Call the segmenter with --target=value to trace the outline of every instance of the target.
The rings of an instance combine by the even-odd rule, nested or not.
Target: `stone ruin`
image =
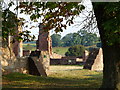
[[[52,53],[52,56],[50,58],[50,65],[81,65],[86,62],[87,59],[89,55],[89,52],[86,50],[85,49],[83,56],[82,57],[70,56],[64,56],[54,53]]]
[[[44,28],[44,25],[41,23],[40,22],[39,28],[39,32],[38,39],[36,43],[36,47],[37,45],[36,49],[40,51],[48,51],[50,56],[52,55],[52,42],[49,31],[46,31],[42,28]]]
[[[28,73],[27,68],[28,68],[27,65],[27,59],[26,57],[22,58],[21,55],[22,57],[22,41],[18,42],[15,38],[18,33],[21,32],[22,32],[22,28],[19,26],[16,28],[17,32],[16,30],[16,35],[12,36],[8,36],[8,41],[4,42],[6,41],[2,42],[2,46],[0,48],[1,52],[2,52],[0,56],[1,64],[2,68],[0,69],[2,69],[2,73],[3,75],[6,74],[13,72],[15,72]],[[12,40],[14,40],[14,43],[11,43]],[[5,46],[6,43],[8,46]]]
[[[36,43],[36,51],[31,51],[33,52],[27,51],[23,52],[22,47],[22,40],[21,42],[15,41],[12,46],[12,50],[9,50],[9,48],[0,48],[2,51],[2,55],[0,55],[1,64],[2,66],[2,70],[3,74],[7,74],[13,72],[18,72],[30,74],[34,75],[38,75],[47,76],[49,74],[50,58],[53,59],[59,59],[59,58],[63,59],[61,55],[58,55],[54,53],[52,53],[52,43],[51,38],[49,32],[44,32],[43,27],[45,26],[42,24],[40,24],[39,28],[39,32],[38,39]],[[98,49],[100,50],[93,50],[88,57],[88,52],[85,52],[84,54],[83,61],[85,62],[84,69],[97,70],[103,70],[103,62],[102,49]],[[73,63],[74,64],[76,63],[76,59],[74,59],[72,63],[70,60],[72,59],[70,57],[69,60],[64,58],[67,61],[63,62],[59,62],[64,64],[68,63],[69,64]],[[18,28],[18,32],[20,32],[22,31],[20,27]],[[25,57],[20,57],[24,55],[22,54],[27,54],[27,56]],[[13,39],[15,37],[14,35]]]
[[[30,55],[30,57],[28,57],[28,62],[29,70],[29,74],[36,75],[41,76],[39,75],[43,76],[47,76],[49,73],[49,62],[50,60],[48,51],[32,51]]]
[[[103,59],[102,48],[98,49],[93,49],[90,53],[87,59],[83,68],[83,69],[87,69],[95,71],[102,71],[103,69]]]
[[[17,41],[15,37],[18,36],[19,31],[20,32],[22,32],[22,27],[18,26],[17,29],[19,30],[16,31],[16,35],[15,35],[12,37],[14,41],[13,46],[12,44],[12,49],[16,57],[22,57],[23,55],[23,48],[22,41]]]
[[[22,46],[22,42],[19,42],[15,40],[15,42],[10,46],[12,46],[11,48],[13,49],[9,50],[9,48],[5,48],[1,47],[2,53],[2,55],[0,55],[1,60],[2,70],[3,74],[7,74],[13,72],[17,72],[30,74],[35,75],[47,76],[49,71],[49,67],[50,55],[52,54],[52,50],[50,49],[52,49],[51,40],[49,33],[50,32],[45,32],[41,29],[43,29],[43,25],[41,23],[40,26],[40,30],[37,43],[37,49],[36,51],[32,51],[30,54],[30,55],[29,54],[29,51],[27,51],[24,53],[23,54]],[[26,53],[27,53],[27,56],[28,54],[30,56],[23,57],[21,57],[21,56]],[[19,32],[19,28],[18,31],[16,32]],[[10,44],[9,42],[8,44]],[[32,65],[31,63],[32,61]],[[33,66],[35,67],[32,67]]]
[[[86,50],[85,50],[83,56],[83,62],[86,62],[87,58],[88,60],[89,52]]]

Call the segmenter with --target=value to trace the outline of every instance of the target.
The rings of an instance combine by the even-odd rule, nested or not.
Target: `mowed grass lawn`
[[[82,69],[82,67],[77,65],[78,66],[71,65],[73,66],[64,66],[60,65],[58,66],[50,66],[50,71],[51,71],[49,76],[48,77],[36,76],[24,74],[18,73],[12,73],[8,75],[4,75],[3,78],[3,88],[31,88],[38,89],[36,88],[42,89],[40,88],[44,89],[49,88],[99,88],[101,84],[102,80],[102,72],[98,72],[87,70]],[[79,89],[81,90],[83,89]]]
[[[69,47],[54,47],[52,48],[53,52],[55,52],[56,53],[64,56],[67,51]]]

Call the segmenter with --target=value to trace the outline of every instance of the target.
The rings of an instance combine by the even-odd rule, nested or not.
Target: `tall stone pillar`
[[[42,23],[39,25],[39,32],[38,39],[36,43],[36,46],[38,47],[36,47],[38,51],[35,52],[41,51],[39,52],[41,52],[40,57],[37,63],[36,60],[33,59],[36,64],[37,67],[41,75],[46,76],[49,74],[50,59],[50,58],[52,55],[52,44],[50,35],[49,31],[46,31],[45,33],[44,26]]]
[[[52,56],[52,43],[49,31],[45,32],[43,28],[45,26],[41,23],[39,26],[39,32],[38,39],[36,43],[37,45],[37,49],[41,51],[48,51],[50,56],[51,54]]]
[[[20,26],[18,26],[17,31],[15,36],[13,36],[14,41],[13,46],[13,52],[14,52],[16,57],[22,57],[23,55],[23,50],[22,41],[18,41],[17,42],[16,37],[20,31],[21,33],[22,31],[22,27]]]

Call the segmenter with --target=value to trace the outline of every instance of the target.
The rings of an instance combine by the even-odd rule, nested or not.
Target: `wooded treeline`
[[[78,32],[74,33],[70,33],[66,35],[63,37],[62,38],[60,34],[55,34],[51,35],[52,41],[52,46],[54,47],[58,47],[62,46],[63,47],[67,47],[77,45],[90,46],[101,47],[101,43],[99,35],[98,37],[96,33],[92,33],[84,30],[79,30]]]

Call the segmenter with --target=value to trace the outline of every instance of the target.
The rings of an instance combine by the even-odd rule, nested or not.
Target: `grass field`
[[[55,52],[56,53],[64,56],[67,51],[69,47],[54,47],[52,48],[53,52]],[[29,43],[25,44],[24,42],[23,47],[24,50],[29,50],[33,51],[36,50],[36,44],[34,43],[27,44]]]
[[[64,56],[67,51],[69,47],[53,47],[53,52],[55,52],[56,53]]]
[[[87,70],[82,69],[82,67],[77,65],[78,66],[65,66],[67,67],[60,65],[59,66],[53,65],[55,66],[50,66],[50,70],[51,72],[49,76],[47,77],[36,76],[24,74],[18,73],[12,73],[8,75],[4,75],[3,78],[3,88],[35,88],[33,89],[39,88],[99,88],[101,84],[102,80],[102,72],[98,72]],[[83,89],[79,89],[81,90]]]
[[[35,51],[36,49],[36,44],[34,43],[25,43],[24,42],[23,47],[24,50],[28,50]]]

